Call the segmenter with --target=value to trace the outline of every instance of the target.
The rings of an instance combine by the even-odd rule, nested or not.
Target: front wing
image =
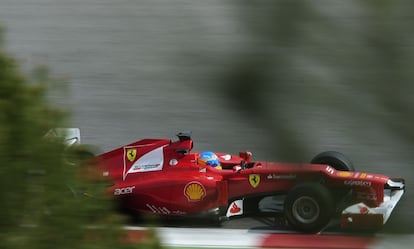
[[[403,181],[395,181],[389,180],[387,185],[391,188],[384,188],[384,201],[377,207],[369,207],[365,204],[361,202],[348,207],[342,211],[341,220],[341,227],[344,228],[371,229],[378,229],[382,227],[388,220],[392,212],[404,193],[405,185]]]

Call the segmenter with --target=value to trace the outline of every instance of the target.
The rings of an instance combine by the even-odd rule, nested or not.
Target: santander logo
[[[232,214],[239,213],[241,210],[241,208],[236,205],[238,204],[234,203],[233,204],[230,210],[231,215]]]
[[[242,215],[243,213],[243,200],[234,200],[229,206],[226,215],[228,217],[239,215]]]

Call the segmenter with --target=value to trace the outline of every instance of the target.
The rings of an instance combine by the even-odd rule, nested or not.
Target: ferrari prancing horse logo
[[[127,153],[127,159],[131,162],[133,162],[134,161],[136,157],[137,151],[136,149],[128,149],[126,155]]]
[[[252,187],[255,188],[259,185],[260,181],[260,175],[258,174],[250,174],[249,177],[249,182]]]

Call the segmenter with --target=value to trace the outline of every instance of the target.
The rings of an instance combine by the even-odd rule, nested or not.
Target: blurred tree
[[[79,164],[68,163],[67,156],[67,150],[62,140],[41,139],[49,129],[56,127],[64,127],[67,122],[67,114],[48,102],[47,91],[49,86],[52,81],[44,68],[36,71],[33,80],[28,80],[19,72],[15,61],[0,49],[0,195],[0,239],[2,248],[73,248],[159,248],[159,243],[153,237],[148,243],[139,245],[125,244],[120,244],[122,218],[113,211],[112,201],[104,196],[106,184],[98,180],[94,182],[86,181],[79,176],[86,170]],[[83,194],[85,190],[92,198],[86,198]]]

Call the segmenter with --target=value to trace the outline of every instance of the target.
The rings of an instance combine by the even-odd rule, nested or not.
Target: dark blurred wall
[[[314,144],[308,142],[317,141],[331,129],[336,130],[346,129],[342,136],[358,140],[370,147],[370,143],[379,143],[380,137],[391,136],[404,143],[412,150],[414,138],[411,126],[413,86],[409,83],[413,80],[412,66],[413,52],[411,27],[412,23],[412,4],[407,1],[245,1],[239,8],[239,19],[252,41],[245,44],[245,48],[235,56],[218,87],[227,86],[227,95],[234,108],[245,111],[246,115],[252,116],[271,133],[281,156],[292,159],[309,151]],[[306,130],[306,134],[300,135],[301,131]]]

